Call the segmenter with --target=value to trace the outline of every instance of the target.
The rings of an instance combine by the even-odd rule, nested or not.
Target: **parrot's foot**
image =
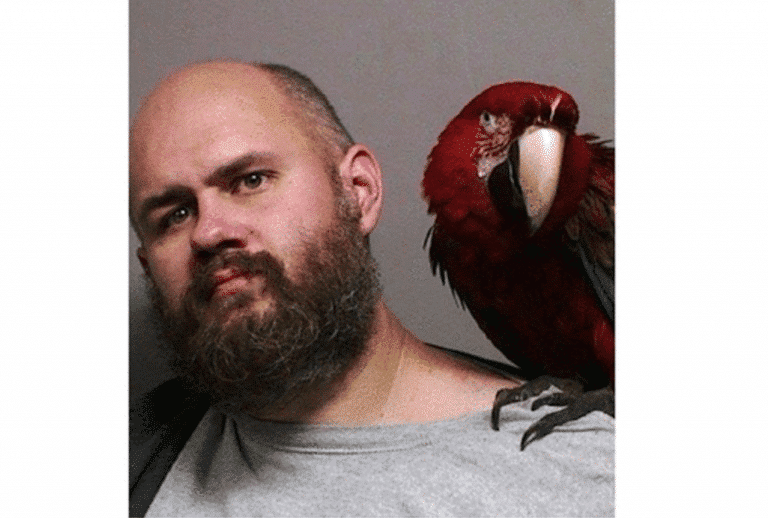
[[[608,387],[594,391],[590,391],[574,397],[569,401],[565,398],[549,401],[554,395],[538,399],[532,406],[533,411],[544,404],[556,406],[567,406],[562,410],[546,415],[526,431],[521,441],[521,451],[530,443],[551,433],[555,427],[580,418],[593,411],[601,411],[615,418],[614,391]]]
[[[532,409],[534,411],[543,405],[558,406],[566,406],[563,410],[546,415],[527,430],[521,441],[521,452],[530,442],[544,437],[553,431],[555,427],[580,418],[595,410],[601,411],[613,417],[615,416],[614,392],[610,387],[584,393],[580,384],[574,380],[555,378],[547,376],[543,376],[515,389],[502,389],[497,393],[492,412],[492,426],[493,430],[499,430],[499,415],[501,407],[511,403],[525,400],[540,394],[553,385],[563,391],[542,397],[533,402]]]
[[[563,392],[543,397],[534,402],[534,410],[543,404],[548,404],[556,406],[565,406],[584,391],[581,384],[575,380],[558,378],[547,376],[541,376],[519,387],[512,389],[502,389],[497,392],[492,411],[492,429],[499,431],[499,421],[500,409],[505,405],[526,400],[539,395],[554,385]],[[557,401],[561,404],[556,405]]]

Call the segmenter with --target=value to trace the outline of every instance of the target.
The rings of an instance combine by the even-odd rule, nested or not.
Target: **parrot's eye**
[[[496,119],[493,115],[486,111],[483,111],[480,116],[480,123],[487,132],[491,132],[496,126]]]

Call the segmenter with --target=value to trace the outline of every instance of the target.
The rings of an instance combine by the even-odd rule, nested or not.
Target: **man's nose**
[[[198,216],[192,237],[192,247],[194,251],[201,253],[217,253],[226,248],[245,248],[248,230],[236,216],[232,207],[227,207],[225,200],[219,200],[212,198],[202,198],[198,200]]]

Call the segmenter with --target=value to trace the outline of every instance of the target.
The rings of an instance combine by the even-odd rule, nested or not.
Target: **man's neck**
[[[514,386],[515,382],[463,360],[457,359],[445,352],[425,344],[404,327],[384,303],[380,300],[376,307],[372,333],[365,351],[333,386],[311,388],[295,398],[288,404],[269,412],[260,413],[256,417],[262,420],[352,426],[422,422],[451,418],[465,413],[491,408],[496,391],[500,388]]]

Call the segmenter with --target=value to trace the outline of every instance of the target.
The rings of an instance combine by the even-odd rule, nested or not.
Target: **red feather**
[[[592,135],[574,134],[579,115],[577,105],[570,95],[556,87],[518,82],[492,86],[469,102],[439,136],[437,145],[431,150],[422,185],[424,196],[436,221],[431,232],[430,257],[433,269],[445,280],[494,345],[530,377],[546,374],[562,377],[576,377],[589,386],[603,386],[614,381],[614,334],[612,320],[607,316],[584,273],[576,243],[580,243],[594,261],[613,275],[614,209],[614,151]],[[550,126],[566,132],[564,156],[555,199],[540,228],[531,236],[526,222],[501,213],[492,200],[487,184],[478,174],[478,161],[483,153],[481,115],[485,111],[496,117],[508,116],[511,122],[509,138],[515,140],[531,125]]]

